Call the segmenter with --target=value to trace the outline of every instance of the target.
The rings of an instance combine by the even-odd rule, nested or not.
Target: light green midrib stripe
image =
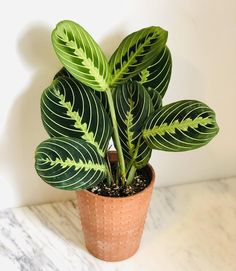
[[[95,146],[98,152],[101,156],[104,156],[104,151],[100,148],[99,144],[95,141],[94,135],[93,133],[88,131],[85,127],[87,127],[87,125],[88,124],[84,123],[82,125],[81,118],[78,113],[78,112],[73,111],[70,102],[65,102],[65,97],[57,91],[55,89],[55,94],[59,99],[61,103],[61,104],[67,111],[66,113],[68,117],[69,117],[74,121],[75,121],[74,127],[78,129],[85,134],[82,137],[84,140],[91,144]]]
[[[125,123],[127,127],[126,134],[127,132],[127,141],[128,145],[129,155],[132,156],[133,152],[135,147],[133,143],[132,144],[133,136],[134,132],[131,132],[131,128],[133,127],[133,116],[132,112],[134,104],[132,97],[128,100],[130,100],[129,104],[130,106],[129,111],[127,113]]]
[[[67,41],[65,45],[74,50],[74,54],[80,59],[82,59],[82,63],[83,63],[85,67],[89,69],[91,75],[95,78],[99,85],[100,85],[101,89],[106,90],[108,89],[108,85],[106,81],[102,75],[99,72],[98,68],[94,66],[93,61],[89,58],[88,58],[86,54],[83,50],[82,48],[78,48],[74,41]]]
[[[145,46],[147,45],[145,44],[150,44],[150,42],[149,42],[153,37],[153,36],[149,38],[148,38],[143,45],[143,46],[140,46],[140,47],[132,56],[120,70],[113,78],[111,81],[110,85],[112,86],[119,78],[122,73],[123,75],[123,72],[127,70],[127,69],[133,61],[133,59],[135,59],[139,53],[143,51],[144,46]]]
[[[55,166],[60,165],[62,168],[75,167],[75,170],[82,169],[83,169],[86,171],[93,169],[93,170],[97,171],[106,172],[106,166],[101,164],[95,163],[94,163],[90,160],[87,162],[86,163],[81,160],[78,161],[72,160],[68,158],[64,161],[58,158],[55,159],[57,160],[53,160],[48,158],[44,159],[43,158],[39,160],[48,163],[50,163],[51,166]]]
[[[140,75],[140,79],[139,83],[142,84],[146,83],[148,80],[148,76],[149,78],[150,73],[147,67],[146,69],[142,70]]]
[[[140,80],[138,81],[142,84],[146,83],[151,80],[148,80],[149,75],[151,75],[150,71],[149,73],[149,68],[153,68],[151,67],[158,65],[162,60],[165,56],[167,49],[168,48],[165,48],[163,53],[159,59],[158,60],[158,61],[151,65],[147,68],[141,71],[140,76]],[[169,55],[166,61],[165,60],[165,64],[164,66],[160,72],[158,71],[157,75],[154,77],[158,77],[160,74],[164,69],[167,64],[167,63],[169,59]],[[152,80],[154,79],[153,77]]]
[[[154,128],[150,129],[145,129],[143,132],[143,137],[147,138],[148,137],[158,135],[163,135],[166,133],[175,133],[176,128],[177,130],[186,131],[186,128],[197,128],[199,124],[200,125],[205,126],[208,124],[212,124],[214,120],[208,117],[204,118],[200,117],[198,117],[193,120],[189,118],[186,119],[181,121],[182,122],[178,122],[178,120],[173,122],[168,125],[167,123],[164,123],[159,126],[155,126]]]

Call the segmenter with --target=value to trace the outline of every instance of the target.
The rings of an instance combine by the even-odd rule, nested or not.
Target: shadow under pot
[[[87,190],[76,191],[79,210],[84,236],[86,247],[91,254],[100,259],[107,261],[118,261],[126,259],[132,256],[139,248],[144,226],[155,178],[155,174],[152,167],[149,163],[145,168],[150,180],[149,184],[145,189],[138,193],[131,196],[123,197],[107,197],[95,194]],[[110,161],[113,162],[117,160],[117,156],[115,152],[110,152],[109,157]]]

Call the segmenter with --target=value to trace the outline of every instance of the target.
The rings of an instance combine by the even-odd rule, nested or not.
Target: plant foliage
[[[114,181],[124,186],[132,182],[136,169],[142,168],[148,163],[153,149],[175,152],[192,150],[205,145],[211,141],[219,130],[215,117],[215,112],[202,102],[193,100],[183,100],[163,106],[162,100],[169,84],[172,70],[172,60],[170,51],[166,44],[168,33],[164,29],[155,26],[147,27],[132,33],[123,40],[108,61],[99,46],[83,27],[74,22],[66,20],[58,23],[52,34],[52,41],[56,54],[64,67],[56,74],[52,83],[43,93],[41,99],[41,113],[43,124],[50,137],[37,147],[35,157],[35,168],[40,177],[51,186],[61,189],[71,190],[86,189],[93,186],[107,178],[109,184],[113,181],[107,156],[108,145],[112,136],[118,155],[118,167]]]

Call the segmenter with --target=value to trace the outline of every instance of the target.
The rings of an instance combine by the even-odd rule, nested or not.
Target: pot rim
[[[85,189],[77,190],[76,193],[80,192],[84,192],[94,197],[98,197],[105,200],[113,200],[117,201],[118,200],[123,201],[129,199],[134,199],[132,198],[137,197],[142,194],[146,192],[151,189],[155,181],[155,173],[154,169],[150,163],[149,163],[143,168],[148,168],[150,174],[151,180],[147,187],[141,191],[133,195],[128,196],[124,197],[114,197],[99,195]]]

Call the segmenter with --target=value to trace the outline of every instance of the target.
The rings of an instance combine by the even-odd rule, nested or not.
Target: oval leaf
[[[91,89],[99,99],[107,113],[110,114],[108,102],[107,97],[105,93],[105,92],[96,91],[92,89]],[[65,77],[74,78],[76,80],[66,69],[64,66],[63,68],[62,68],[58,71],[54,77],[54,79],[57,79],[59,77]],[[82,84],[81,82],[80,84]]]
[[[80,25],[72,21],[65,20],[58,23],[56,27],[52,33],[52,42],[56,53],[61,62],[72,75],[77,79],[86,85],[98,91],[105,91],[109,89],[108,82],[109,78],[109,74],[108,63],[104,54],[99,46],[88,33],[87,31],[83,29]]]
[[[137,81],[143,85],[146,89],[152,88],[158,92],[162,96],[160,97],[164,97],[165,94],[169,84],[171,75],[172,67],[172,62],[170,50],[165,46],[164,50],[156,57],[154,62],[147,68],[141,71],[138,75],[131,79]]]
[[[154,112],[148,119],[143,130],[143,136],[150,148],[166,151],[186,151],[198,148],[206,144],[217,134],[219,129],[215,119],[215,112],[203,103],[195,100],[185,100],[177,102],[162,107],[159,111]]]
[[[136,168],[141,168],[145,166],[151,158],[152,150],[147,144],[145,140],[142,138],[141,137],[140,142],[138,149],[138,154],[134,164]],[[159,110],[162,106],[162,98],[160,94],[155,90],[151,88],[149,88],[148,91],[147,91],[151,99],[153,106],[154,111]]]
[[[65,137],[59,138],[54,137],[43,142],[36,148],[35,163],[35,167],[38,174],[46,183],[56,188],[67,190],[73,190],[86,189],[104,180],[107,174],[107,168],[106,161],[97,152],[95,147],[88,143],[82,140]]]
[[[109,141],[112,133],[112,128],[110,120],[107,114],[96,95],[94,93],[90,88],[84,85],[77,80],[67,77],[58,77],[49,88],[46,89],[42,95],[41,100],[41,110],[42,120],[45,128],[51,137],[65,136],[66,137],[80,138],[95,146],[100,155],[104,156]]]
[[[162,51],[165,45],[167,40],[168,32],[163,29],[159,27],[152,26],[142,29],[127,36],[121,43],[117,49],[112,56],[109,62],[111,74],[112,75],[110,84],[113,85],[121,84],[125,82],[132,77],[136,75],[144,69],[153,63],[154,58]]]
[[[133,159],[135,152],[138,147],[139,151],[135,160],[135,164],[137,168],[144,166],[150,156],[151,150],[143,140],[140,143],[139,139],[142,134],[142,130],[144,122],[153,110],[152,103],[150,97],[143,86],[142,86],[136,82],[129,82],[118,86],[114,94],[114,101],[117,119],[122,148],[124,153],[125,157],[129,160]]]

